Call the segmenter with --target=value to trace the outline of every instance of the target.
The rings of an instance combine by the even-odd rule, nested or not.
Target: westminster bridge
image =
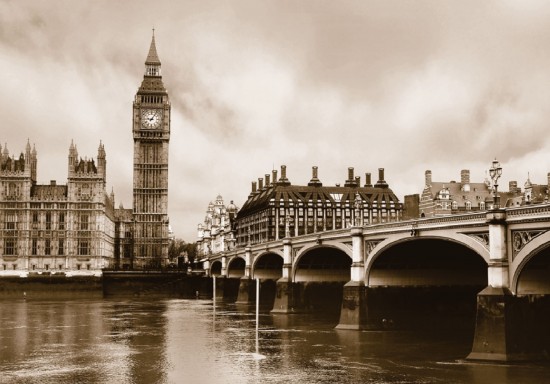
[[[238,284],[237,304],[252,302],[255,294],[254,280],[262,281],[261,299],[271,291],[272,313],[290,313],[321,308],[336,300],[341,315],[337,329],[362,330],[366,329],[405,328],[416,325],[430,328],[445,324],[455,327],[471,327],[473,334],[472,350],[468,359],[512,361],[537,358],[547,354],[550,341],[550,204],[491,210],[486,212],[438,217],[371,225],[316,233],[248,246],[209,256],[202,262],[207,275],[217,278],[216,295],[223,295],[229,286]]]

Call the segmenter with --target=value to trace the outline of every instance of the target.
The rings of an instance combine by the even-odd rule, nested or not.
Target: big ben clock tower
[[[170,125],[170,101],[162,80],[161,71],[161,64],[156,49],[154,31],[145,64],[145,74],[141,85],[136,94],[133,105],[133,126],[134,152],[133,183],[134,250],[134,267],[159,267],[166,264],[168,257],[169,238],[168,233],[168,168]]]

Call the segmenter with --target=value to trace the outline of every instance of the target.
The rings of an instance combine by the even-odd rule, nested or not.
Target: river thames
[[[298,383],[534,383],[549,382],[550,366],[548,362],[521,364],[482,364],[462,361],[471,349],[471,335],[456,333],[417,333],[394,331],[343,331],[334,329],[339,315],[314,314],[272,315],[266,310],[260,312],[258,327],[254,307],[240,307],[234,304],[214,302],[207,300],[151,299],[146,300],[118,299],[91,299],[62,301],[0,300],[0,383],[279,383],[291,381]]]

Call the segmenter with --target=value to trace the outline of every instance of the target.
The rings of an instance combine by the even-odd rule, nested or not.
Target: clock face
[[[162,111],[157,109],[146,109],[142,111],[142,125],[144,128],[153,129],[157,128],[160,126],[162,117]]]

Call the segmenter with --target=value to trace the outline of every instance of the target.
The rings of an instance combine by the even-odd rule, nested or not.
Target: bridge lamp
[[[499,162],[495,159],[496,160],[493,160],[491,168],[489,170],[489,174],[492,180],[494,187],[494,208],[499,208],[499,198],[497,193],[498,189],[498,180],[500,177],[502,173],[502,167],[501,167]]]

